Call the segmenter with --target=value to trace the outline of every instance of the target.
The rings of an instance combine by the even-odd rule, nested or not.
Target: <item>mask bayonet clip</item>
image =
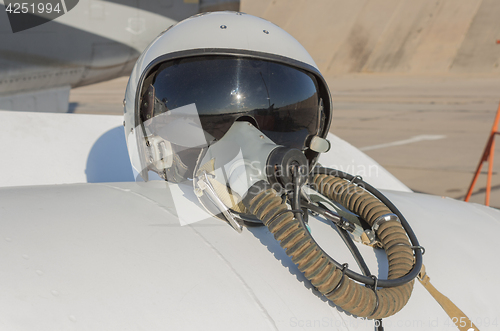
[[[229,223],[233,228],[235,230],[239,233],[241,233],[243,229],[242,227],[236,220],[228,209],[220,199],[216,193],[215,190],[209,180],[207,172],[203,170],[202,175],[198,177],[197,185],[209,198],[214,204],[217,208],[224,216]]]

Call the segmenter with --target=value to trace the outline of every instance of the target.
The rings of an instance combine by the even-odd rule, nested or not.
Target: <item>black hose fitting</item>
[[[308,161],[303,152],[298,149],[280,146],[273,150],[270,154],[267,161],[266,171],[267,178],[269,182],[276,191],[280,192],[282,187],[287,191],[292,190],[293,180],[293,167],[297,168],[300,176],[300,185],[302,185],[306,182],[308,174]]]

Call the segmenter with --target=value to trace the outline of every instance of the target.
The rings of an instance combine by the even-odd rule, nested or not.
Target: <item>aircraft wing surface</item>
[[[203,220],[184,226],[180,225],[177,215],[193,208],[193,196],[186,193],[178,199],[172,199],[174,193],[165,182],[153,181],[146,183],[102,183],[0,188],[0,310],[0,328],[7,330],[123,330],[127,329],[162,330],[295,330],[300,329],[373,330],[373,321],[366,321],[349,316],[318,295],[265,227],[249,227],[239,234],[223,221],[208,216]],[[500,307],[496,298],[500,290],[496,277],[500,269],[497,264],[499,249],[495,244],[500,228],[500,212],[493,209],[448,199],[411,193],[387,191],[385,193],[405,215],[425,248],[424,263],[434,285],[457,304],[475,323],[482,322],[481,330],[496,330],[498,326],[497,316]],[[411,300],[401,312],[384,320],[385,330],[433,330],[454,328],[448,316],[417,281]],[[312,234],[323,248],[340,262],[348,262],[354,269],[356,265],[338,235],[326,223],[311,221]],[[381,277],[386,277],[387,263],[382,253],[364,245],[361,249],[371,270]]]
[[[122,124],[124,116],[73,114],[25,112],[0,111],[0,120],[5,126],[0,132],[0,154],[4,155],[0,167],[0,187],[13,186],[63,184],[93,182],[116,182],[133,181],[134,177],[128,156],[125,133]],[[340,138],[330,133],[328,138],[333,146],[328,153],[321,155],[320,161],[324,166],[331,167],[353,174],[361,175],[367,181],[377,188],[411,192],[412,191],[371,158]]]

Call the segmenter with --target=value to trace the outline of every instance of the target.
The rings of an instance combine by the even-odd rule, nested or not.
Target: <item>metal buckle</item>
[[[372,227],[372,231],[375,232],[379,227],[382,223],[389,221],[395,221],[400,222],[398,216],[392,213],[388,213],[380,216],[373,222]]]

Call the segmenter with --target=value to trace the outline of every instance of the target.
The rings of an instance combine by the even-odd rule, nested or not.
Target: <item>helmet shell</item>
[[[184,20],[170,27],[153,40],[140,56],[136,63],[130,76],[126,90],[124,103],[125,133],[129,154],[133,168],[139,174],[145,167],[141,155],[141,149],[137,142],[136,129],[140,123],[137,113],[139,108],[140,94],[144,80],[151,68],[157,64],[169,60],[207,54],[241,56],[268,60],[299,68],[313,74],[317,79],[323,94],[328,96],[323,100],[326,117],[326,124],[324,130],[319,135],[324,138],[328,132],[330,124],[332,111],[332,104],[330,94],[325,81],[311,56],[298,41],[285,31],[276,25],[266,20],[247,14],[236,12],[213,12],[199,14]]]

